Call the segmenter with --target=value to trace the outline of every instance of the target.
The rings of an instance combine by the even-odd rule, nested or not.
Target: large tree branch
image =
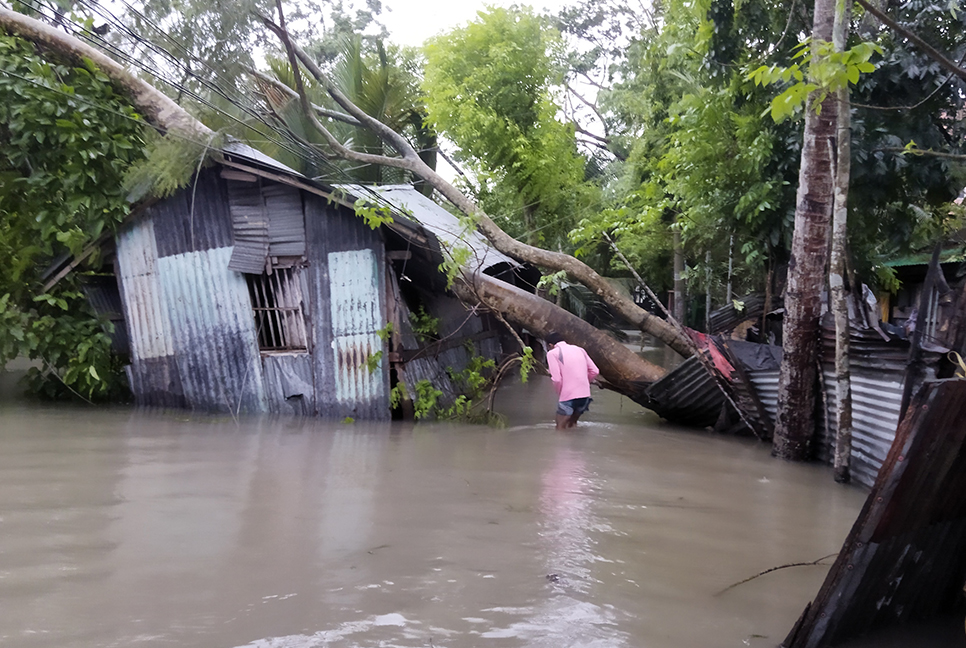
[[[83,65],[83,59],[88,59],[107,74],[117,86],[129,96],[134,104],[150,123],[164,131],[193,141],[208,142],[212,136],[212,131],[157,89],[137,77],[102,52],[70,35],[39,21],[0,6],[0,27],[70,61]]]
[[[934,157],[959,161],[966,161],[966,155],[948,153],[926,149],[921,149],[915,148],[911,149],[896,147],[881,148],[873,149],[873,151],[890,152],[902,155],[906,155]]]
[[[319,131],[336,154],[352,161],[390,166],[407,170],[422,178],[455,206],[474,220],[477,228],[498,250],[509,256],[527,261],[537,266],[564,272],[590,289],[633,326],[652,334],[683,356],[690,356],[691,350],[689,344],[672,326],[633,303],[590,267],[572,256],[527,245],[509,236],[498,226],[469,198],[422,161],[409,142],[402,136],[360,109],[339,91],[321,68],[300,48],[293,42],[283,25],[277,25],[267,17],[260,17],[265,25],[278,36],[286,49],[295,74],[303,108],[313,124]],[[402,156],[393,157],[360,153],[344,146],[315,118],[299,75],[299,62],[343,109]],[[276,0],[278,9],[281,14],[281,0]]]
[[[966,69],[961,68],[930,45],[915,33],[900,25],[883,12],[866,0],[856,0],[863,8],[884,24],[896,31],[916,45],[948,71],[966,81]]]
[[[590,101],[577,92],[568,84],[566,87],[567,91],[571,93],[575,97],[593,111],[593,112],[601,122],[606,132],[606,121],[596,105],[596,104]]]
[[[584,129],[574,122],[573,124],[575,132],[592,139],[583,143],[590,146],[594,146],[607,151],[613,155],[618,159],[625,162],[628,157],[611,149],[612,140],[608,137],[602,137]]]
[[[267,75],[253,68],[246,68],[246,72],[255,78],[259,82],[271,87],[286,95],[289,99],[296,100],[300,99],[298,93],[287,85],[278,80]],[[320,116],[361,128],[361,123],[353,117],[347,114],[322,107],[315,104],[311,104],[312,109]]]

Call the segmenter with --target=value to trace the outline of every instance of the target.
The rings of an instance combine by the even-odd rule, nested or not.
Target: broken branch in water
[[[715,594],[714,596],[719,596],[734,588],[771,572],[786,568],[804,566],[812,566],[817,565],[827,559],[839,554],[833,553],[811,562],[790,563],[770,568],[748,578],[732,584]]]

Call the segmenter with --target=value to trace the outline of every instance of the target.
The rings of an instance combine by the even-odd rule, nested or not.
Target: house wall
[[[315,195],[305,195],[308,311],[316,342],[312,368],[318,401],[316,406],[319,413],[337,418],[386,419],[390,416],[388,386],[388,363],[384,357],[374,372],[369,371],[365,360],[385,347],[377,332],[387,324],[385,278],[386,274],[384,245],[380,233],[367,227],[362,220]]]
[[[231,221],[224,184],[212,170],[202,174],[196,191],[186,190],[151,207],[136,224],[119,234],[117,244],[117,273],[131,345],[130,383],[138,404],[222,411],[262,411],[267,408],[249,296],[244,276],[226,269],[232,246]]]
[[[324,199],[285,185],[254,179],[247,186],[249,203],[254,185],[264,195],[272,249],[277,255],[306,252],[299,271],[309,343],[307,352],[260,352],[246,274],[229,269],[234,245],[231,193],[244,184],[236,172],[228,182],[214,168],[203,173],[197,185],[151,207],[141,219],[118,236],[117,273],[131,345],[130,383],[139,404],[222,411],[265,412],[374,419],[389,418],[387,363],[382,361],[375,372],[368,371],[365,359],[384,347],[376,332],[385,325],[385,255],[381,236],[344,208],[328,204]],[[299,235],[299,221],[304,222],[304,235]]]

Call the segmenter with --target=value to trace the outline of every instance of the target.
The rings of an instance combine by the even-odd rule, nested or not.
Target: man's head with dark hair
[[[548,345],[555,345],[560,342],[564,341],[563,336],[556,332],[552,332],[545,336],[545,340]]]

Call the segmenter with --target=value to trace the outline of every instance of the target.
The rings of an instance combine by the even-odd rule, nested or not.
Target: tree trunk
[[[89,59],[111,79],[113,83],[131,99],[132,103],[151,124],[165,131],[175,132],[181,136],[198,141],[209,141],[214,133],[168,97],[130,72],[99,50],[75,38],[44,23],[0,6],[0,26],[7,32],[20,37],[69,61],[83,66],[83,58]]]
[[[779,382],[778,414],[772,454],[789,460],[804,460],[808,458],[815,429],[815,395],[816,365],[822,290],[828,253],[828,231],[833,199],[831,166],[835,131],[836,102],[834,96],[827,97],[823,104],[818,105],[814,92],[807,102],[805,128],[796,205],[795,224],[785,300],[785,318],[783,332],[784,353]],[[815,0],[813,40],[831,41],[835,0]]]
[[[542,298],[481,273],[470,276],[465,275],[454,283],[454,290],[461,299],[473,303],[480,303],[503,314],[507,319],[524,326],[533,333],[542,337],[553,331],[561,334],[565,339],[583,347],[598,366],[602,376],[614,389],[641,404],[648,403],[643,391],[648,384],[660,378],[665,374],[665,370],[644,360],[620,342],[567,311]]]
[[[850,178],[850,109],[849,87],[838,90],[837,131],[837,146],[834,191],[834,204],[829,282],[835,326],[836,433],[834,459],[834,478],[837,482],[846,483],[850,480],[850,465],[852,442],[852,401],[849,360],[850,327],[845,279],[847,275],[846,268],[848,197]],[[848,38],[851,3],[839,0],[835,15],[833,41],[836,51],[843,52]]]
[[[680,230],[676,226],[673,230],[673,252],[674,256],[673,277],[673,287],[674,293],[673,314],[674,318],[681,324],[685,324],[685,302],[684,260],[683,249]]]
[[[550,302],[500,281],[464,269],[464,276],[472,278],[458,283],[454,287],[463,299],[476,303],[481,302],[540,335],[556,330],[571,341],[584,347],[601,369],[603,377],[617,390],[642,404],[646,402],[643,391],[647,384],[665,375],[663,369],[642,359],[605,333]],[[0,8],[0,27],[69,60],[80,61],[81,57],[89,58],[128,95],[133,105],[155,126],[195,140],[209,140],[212,132],[157,89],[134,76],[102,53],[71,36],[21,14]],[[478,219],[487,222],[479,229],[491,232],[508,254],[548,267],[560,266],[574,276],[591,276],[598,285],[598,293],[621,295],[601,277],[572,257],[525,246],[506,235],[481,212],[476,212]],[[645,330],[655,327],[654,334],[682,354],[690,355],[690,348],[685,340],[667,323],[630,303],[634,310],[623,308],[622,313],[635,325]],[[436,173],[420,161],[424,168],[416,170],[438,189]],[[473,204],[447,183],[449,195],[455,193],[462,197],[460,209]],[[548,258],[561,259],[560,264],[544,263]],[[529,256],[526,249],[536,251]]]

